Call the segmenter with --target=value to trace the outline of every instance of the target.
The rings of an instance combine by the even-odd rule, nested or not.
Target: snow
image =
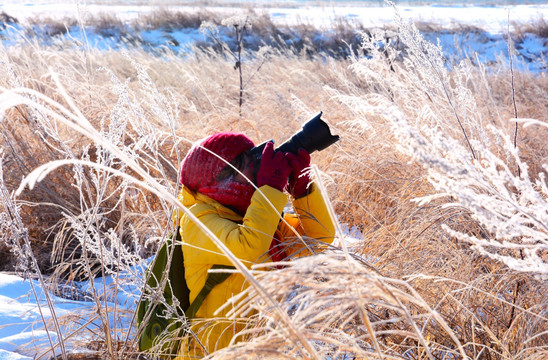
[[[14,352],[3,350],[0,349],[0,360],[31,360],[32,358],[27,356],[21,355]]]
[[[474,26],[485,31],[468,32],[461,36],[443,31],[432,35],[431,41],[440,44],[448,57],[454,56],[461,57],[477,54],[479,61],[489,63],[502,55],[507,56],[508,46],[505,36],[509,21],[519,23],[548,17],[548,4],[497,6],[465,6],[459,2],[453,5],[425,6],[399,6],[399,10],[403,18],[447,25],[460,24]],[[0,272],[0,360],[25,360],[34,358],[50,340],[56,341],[56,335],[53,327],[44,328],[42,318],[51,319],[51,312],[48,307],[44,290],[37,280],[25,280],[18,276]],[[275,23],[291,25],[309,23],[318,27],[327,26],[338,18],[344,18],[360,22],[367,27],[382,26],[392,23],[394,18],[393,10],[386,6],[357,6],[353,5],[338,6],[324,5],[274,8],[258,7],[256,12],[266,11]],[[87,301],[85,295],[94,291],[116,295],[107,299],[111,305],[133,313],[140,291],[137,280],[142,272],[142,268],[119,277],[119,291],[109,291],[115,282],[112,277],[97,279],[94,284],[85,282],[78,284],[78,293],[83,294],[79,300],[71,300],[51,295],[56,316],[67,314],[76,314],[89,319],[94,312],[94,303]],[[73,2],[42,1],[30,2],[4,1],[0,6],[0,10],[23,22],[37,16],[45,16],[54,18],[75,17],[77,13],[105,13],[114,14],[126,22],[154,9],[150,6],[128,5],[77,5]],[[528,67],[533,71],[546,71],[545,59],[548,54],[547,40],[527,34],[516,50],[525,58],[530,59]],[[177,43],[182,46],[204,40],[203,34],[191,29],[169,32],[158,30],[143,31],[139,36],[151,44],[162,44]],[[101,36],[88,28],[86,33],[90,45],[102,49],[114,49],[119,46],[115,36]],[[17,26],[0,29],[0,36],[5,49],[14,44],[19,33]],[[208,11],[238,12],[247,11],[247,8],[209,7]],[[346,229],[350,243],[356,242],[360,235],[356,229]],[[82,34],[76,26],[68,34],[77,40],[82,41]],[[185,11],[197,11],[205,8],[186,6]],[[174,10],[181,10],[176,6],[169,6]]]
[[[548,19],[548,4],[517,5],[499,6],[465,6],[463,1],[452,5],[414,6],[404,5],[398,7],[403,18],[418,21],[423,21],[441,24],[473,24],[493,34],[503,33],[507,30],[508,21],[520,23],[543,17]],[[388,6],[357,6],[353,5],[339,6],[337,1],[325,2],[313,2],[321,5],[310,5],[306,1],[304,6],[293,6],[270,8],[266,6],[253,7],[257,13],[268,13],[275,23],[293,25],[304,23],[309,23],[320,27],[329,25],[338,18],[348,18],[363,24],[367,27],[382,26],[393,22],[393,9]],[[34,3],[8,3],[0,4],[0,10],[23,21],[39,16],[55,18],[74,17],[78,14],[84,16],[88,14],[115,14],[121,21],[129,21],[135,19],[140,15],[150,13],[156,7],[148,5],[117,5],[97,4],[79,5],[75,2],[53,2],[42,1]],[[165,8],[175,11],[184,11],[190,13],[206,10],[206,11],[236,14],[249,11],[249,3],[241,6],[206,6],[170,5]]]
[[[32,359],[50,348],[49,338],[55,344],[57,340],[57,335],[51,321],[46,329],[43,325],[43,320],[52,320],[52,312],[49,307],[45,292],[38,280],[26,280],[19,276],[0,272],[0,360]],[[110,324],[122,325],[122,328],[128,328],[140,294],[142,272],[149,260],[133,269],[128,273],[122,273],[117,276],[119,287],[115,290],[112,285],[116,283],[113,276],[95,279],[94,283],[88,282],[75,283],[71,297],[79,297],[80,300],[67,299],[49,294],[53,310],[57,319],[68,317],[79,320],[65,322],[61,327],[61,332],[65,335],[72,332],[79,323],[84,323],[96,316],[95,304],[87,294],[92,294],[92,286],[103,304],[105,292],[107,296],[107,306],[111,309],[117,308],[119,314],[127,313],[127,316],[110,317]],[[76,335],[71,339],[77,343],[80,335]],[[99,324],[99,319],[94,321]]]
[[[441,45],[447,58],[456,62],[464,58],[470,58],[486,64],[494,63],[499,59],[508,57],[507,32],[515,24],[528,23],[548,18],[548,4],[542,2],[501,6],[486,5],[482,6],[466,5],[465,1],[450,4],[446,1],[441,5],[420,6],[400,5],[395,7],[402,18],[417,23],[422,22],[439,26],[444,30],[422,33],[427,40]],[[349,2],[335,1],[295,2],[283,2],[277,7],[269,7],[265,1],[242,1],[240,6],[208,6],[182,5],[184,1],[170,2],[162,8],[187,13],[203,11],[220,13],[229,16],[248,13],[251,3],[257,16],[267,13],[275,24],[293,26],[299,24],[309,24],[324,32],[316,35],[316,39],[329,36],[329,27],[343,19],[366,28],[385,28],[394,23],[394,9],[389,6],[379,6],[380,1],[361,1]],[[129,5],[129,0],[116,5],[74,2],[63,2],[42,0],[34,3],[23,3],[15,1],[4,1],[0,6],[0,11],[16,18],[20,24],[10,24],[3,29],[0,23],[0,42],[7,47],[26,41],[27,35],[21,26],[31,19],[42,18],[65,19],[86,19],[88,15],[110,14],[126,25],[139,16],[158,9],[150,5]],[[207,41],[207,37],[198,29],[146,29],[136,33],[128,27],[131,40],[120,34],[120,29],[97,29],[86,27],[86,38],[89,45],[100,50],[121,49],[126,48],[128,42],[140,43],[145,50],[154,51],[165,49],[183,53],[194,43]],[[543,38],[526,33],[524,37],[515,47],[517,52],[516,68],[536,72],[545,72],[548,53],[548,42]],[[85,40],[79,26],[70,27],[68,33],[52,38],[46,30],[33,25],[36,35],[43,43],[63,43],[68,40],[81,45]],[[469,29],[460,33],[447,30],[459,28]],[[249,43],[260,43],[249,38]],[[295,37],[296,44],[301,39]]]
[[[421,21],[444,25],[473,24],[489,32],[496,34],[505,33],[509,16],[511,21],[520,23],[548,15],[548,5],[540,5],[534,6],[518,5],[520,6],[500,7],[496,8],[488,7],[448,6],[399,6],[400,15],[405,19],[416,21]],[[275,22],[282,21],[292,26],[301,22],[315,24],[321,26],[327,26],[336,18],[348,18],[363,24],[367,27],[380,27],[393,23],[394,16],[392,8],[385,6],[383,7],[308,7],[304,9],[280,9],[270,10],[269,13]]]
[[[0,273],[0,360],[25,359],[32,359],[17,353],[17,349],[21,346],[35,339],[40,339],[40,341],[47,339],[47,335],[44,330],[39,329],[41,325],[39,309],[32,294],[32,290],[29,282],[24,282],[23,279],[17,276],[4,273]]]

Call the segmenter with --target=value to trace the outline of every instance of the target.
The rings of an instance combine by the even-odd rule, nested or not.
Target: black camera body
[[[331,134],[329,126],[321,118],[322,112],[320,112],[304,124],[301,130],[294,134],[291,138],[275,149],[275,151],[289,152],[297,155],[299,149],[303,148],[309,153],[323,150],[339,140],[339,136]],[[264,148],[268,142],[273,142],[273,140],[269,140],[251,149],[250,151],[253,158],[255,172],[258,171],[262,155]]]

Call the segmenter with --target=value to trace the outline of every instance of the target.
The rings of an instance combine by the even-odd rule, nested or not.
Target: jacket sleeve
[[[312,183],[312,188],[308,195],[293,201],[293,206],[295,210],[295,215],[285,215],[293,221],[288,221],[298,232],[303,239],[298,238],[292,229],[285,225],[282,231],[287,245],[286,252],[288,256],[294,255],[299,256],[310,255],[310,249],[322,249],[318,244],[324,243],[331,244],[335,236],[335,225],[328,211],[327,205],[325,200],[316,184]],[[295,222],[298,226],[294,226]]]
[[[268,251],[274,234],[280,220],[280,215],[287,201],[287,197],[283,192],[266,185],[255,191],[248,209],[241,224],[237,222],[222,217],[216,212],[208,211],[201,215],[199,208],[195,214],[207,228],[211,231],[229,248],[231,252],[248,266],[261,260]],[[185,257],[185,262],[191,262],[196,265],[203,264],[210,264],[233,265],[230,261],[200,227],[190,220],[186,215],[181,218],[181,231],[185,243],[193,247],[191,260]]]

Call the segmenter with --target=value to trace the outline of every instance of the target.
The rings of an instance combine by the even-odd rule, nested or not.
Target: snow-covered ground
[[[247,13],[251,5],[258,14],[268,13],[275,23],[292,25],[308,23],[318,26],[328,26],[338,18],[345,18],[362,23],[366,27],[379,27],[393,22],[393,9],[388,6],[379,6],[379,1],[367,6],[356,6],[359,1],[339,5],[339,1],[324,1],[308,2],[303,6],[296,6],[289,1],[287,6],[267,7],[268,1],[244,2],[241,7],[235,6],[200,6],[170,5],[165,8],[175,11],[195,12],[202,11],[220,12],[230,14]],[[445,25],[454,24],[474,25],[493,34],[506,33],[508,21],[519,23],[523,23],[543,17],[548,20],[548,3],[521,5],[495,6],[486,6],[466,5],[465,0],[452,5],[437,5],[425,6],[397,5],[403,17],[415,21],[422,21]],[[114,14],[123,21],[130,21],[159,7],[148,5],[125,5],[89,4],[79,1],[67,1],[63,2],[42,0],[34,2],[1,1],[0,10],[23,21],[39,16],[55,18],[74,17],[78,14],[82,15],[91,14]]]
[[[422,22],[439,26],[443,29],[474,28],[478,30],[458,32],[441,30],[424,33],[425,38],[434,43],[439,42],[447,58],[458,61],[466,57],[488,64],[508,57],[508,47],[507,34],[514,29],[514,24],[529,24],[548,19],[548,3],[518,4],[503,6],[487,5],[483,6],[469,5],[462,1],[450,6],[446,0],[442,5],[419,6],[397,5],[397,10],[401,17],[415,23]],[[388,27],[394,23],[394,9],[389,6],[380,6],[378,1],[356,1],[352,2],[332,1],[303,2],[303,6],[295,6],[296,1],[280,2],[277,7],[269,7],[265,1],[243,1],[241,6],[215,6],[177,5],[185,2],[171,1],[164,9],[187,13],[205,11],[222,14],[226,16],[248,14],[251,5],[256,15],[267,14],[275,24],[292,26],[299,24],[309,24],[328,35],[330,26],[343,19],[353,24],[359,24],[368,29]],[[5,0],[0,6],[0,11],[17,19],[19,24],[11,24],[3,29],[0,22],[0,42],[8,47],[29,37],[21,27],[31,19],[53,19],[76,18],[86,19],[88,15],[108,14],[114,16],[123,23],[129,23],[137,18],[158,8],[150,5],[126,5],[129,1],[120,1],[121,5],[100,5],[95,2],[68,1],[62,2],[43,0],[31,3]],[[137,34],[130,34],[148,49],[170,49],[176,52],[187,52],[188,45],[207,41],[207,36],[198,29],[193,28],[175,29],[143,29]],[[528,33],[515,44],[517,55],[516,67],[535,72],[545,72],[548,53],[548,39]],[[86,29],[86,40],[89,45],[101,49],[118,49],[127,47],[128,40],[115,31],[99,31],[91,27]],[[78,42],[84,41],[81,29],[77,26],[71,26],[66,34],[50,39],[46,30],[35,27],[35,34],[44,42],[57,42],[67,39]],[[158,0],[158,4],[166,3]]]
[[[141,280],[144,269],[149,260],[129,271],[116,275],[117,281],[111,276],[96,279],[93,283],[89,282],[75,283],[70,290],[64,292],[65,296],[61,297],[45,292],[38,280],[26,280],[19,276],[0,272],[0,360],[29,360],[39,357],[51,348],[50,342],[55,345],[58,340],[52,314],[60,320],[61,332],[68,348],[74,348],[73,344],[77,344],[87,335],[85,331],[78,330],[80,325],[90,329],[101,329],[101,321],[97,316],[96,303],[90,299],[97,298],[103,299],[103,294],[107,294],[106,305],[112,313],[116,312],[116,316],[109,316],[111,328],[128,329],[130,325],[141,291]],[[45,358],[51,358],[53,353],[49,352]],[[101,300],[101,308],[105,307],[105,302]],[[115,283],[120,284],[114,289]],[[45,320],[48,326],[43,326]],[[56,352],[60,353],[58,346]]]
[[[470,55],[476,51],[481,61],[487,62],[508,54],[508,44],[504,37],[510,22],[524,23],[542,18],[548,19],[548,4],[499,6],[465,6],[461,5],[427,6],[404,6],[398,7],[402,16],[411,20],[446,25],[463,24],[477,27],[486,31],[478,33],[467,33],[465,37],[457,37],[452,33],[440,33],[436,35],[444,49],[451,54]],[[32,359],[41,353],[44,346],[49,347],[49,339],[56,343],[56,331],[50,323],[46,330],[41,319],[51,319],[51,310],[48,306],[44,292],[37,280],[24,280],[16,275],[0,273],[0,360]],[[394,12],[390,7],[382,6],[359,7],[355,5],[337,6],[324,2],[323,5],[296,7],[292,6],[272,8],[261,6],[256,9],[257,13],[267,12],[274,22],[291,25],[299,23],[309,23],[321,28],[341,17],[360,22],[368,28],[393,23]],[[52,1],[27,2],[5,1],[0,4],[0,11],[16,18],[21,22],[40,16],[58,18],[69,16],[75,18],[78,13],[104,13],[115,14],[118,18],[128,21],[154,9],[150,6],[77,5],[73,2],[60,3]],[[548,39],[529,36],[521,44],[520,54],[530,57],[529,67],[534,71],[546,72],[545,58],[548,54]],[[70,300],[52,296],[52,306],[57,316],[80,314],[83,319],[93,313],[95,304],[85,300]],[[140,292],[139,288],[129,280],[127,287],[121,290],[116,299],[111,299],[112,305],[133,312]],[[171,34],[183,43],[196,41],[201,35],[196,31],[187,30],[177,34]],[[8,51],[16,34],[0,27],[0,38],[6,47],[2,51]],[[90,36],[92,45],[99,46],[115,47],[115,40]],[[206,10],[238,13],[247,11],[247,7],[239,8],[218,7]],[[142,36],[161,41],[163,34],[159,32],[142,33]],[[84,294],[89,291],[91,284],[82,282],[79,290]],[[204,7],[185,7],[186,11],[200,11]],[[104,289],[103,280],[98,279],[96,289]],[[169,7],[175,10],[183,9],[176,6]],[[138,269],[130,277],[139,275]],[[104,284],[113,284],[110,278]]]

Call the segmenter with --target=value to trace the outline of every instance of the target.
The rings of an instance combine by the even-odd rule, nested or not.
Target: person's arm
[[[305,236],[327,243],[332,243],[335,233],[335,227],[327,208],[326,199],[324,199],[319,188],[314,183],[310,181],[309,171],[310,165],[310,155],[306,150],[302,148],[298,150],[297,154],[287,153],[286,156],[292,169],[292,171],[287,188],[293,199],[293,206],[299,219]]]
[[[325,247],[324,243],[331,244],[335,234],[335,227],[330,215],[323,197],[316,184],[311,183],[309,194],[292,202],[296,213],[284,215],[285,222],[282,222],[279,227],[281,233],[284,240],[283,247],[285,254],[288,258],[307,256],[322,251]]]
[[[243,261],[248,266],[258,261],[268,251],[272,238],[280,220],[280,215],[287,201],[286,195],[277,189],[265,185],[255,192],[252,198],[251,203],[243,219],[242,224],[221,217],[215,212],[207,211],[204,216],[197,214],[202,223],[225,244],[234,255]],[[230,261],[200,227],[185,216],[181,222],[181,231],[185,243],[192,248],[191,252],[184,251],[193,255],[188,261],[195,264],[210,264],[233,265]]]
[[[316,239],[329,244],[333,242],[335,234],[335,228],[334,221],[331,217],[328,210],[326,201],[317,185],[311,182],[308,194],[306,196],[293,200],[293,206],[299,218],[305,236]]]
[[[260,260],[261,256],[266,256],[283,211],[287,198],[283,192],[292,169],[282,152],[274,152],[273,143],[269,142],[265,147],[262,154],[260,166],[257,175],[257,185],[259,189],[255,191],[250,204],[243,218],[242,224],[221,217],[215,213],[208,213],[198,218],[240,259],[246,261],[248,266]],[[233,265],[230,261],[207,235],[195,224],[187,220],[183,227],[185,242],[192,238],[192,244],[198,247],[192,252],[193,257],[190,261],[196,264],[210,264]]]

